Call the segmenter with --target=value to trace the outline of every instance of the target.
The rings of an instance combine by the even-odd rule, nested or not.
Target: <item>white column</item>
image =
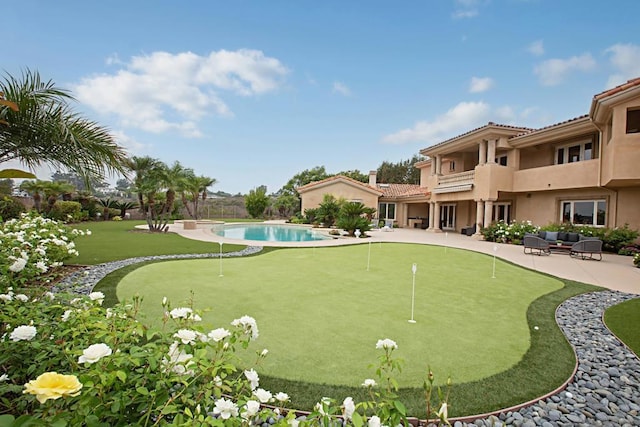
[[[495,161],[496,146],[497,140],[489,140],[488,142],[487,157],[487,163],[493,164]]]
[[[486,163],[487,147],[487,143],[484,139],[479,144],[479,165],[483,165]]]
[[[492,215],[493,201],[489,200],[486,200],[484,204],[484,225],[485,227],[490,225],[492,221]]]
[[[436,154],[436,175],[441,175],[442,171],[441,172],[442,162],[442,157],[439,153],[437,156]]]
[[[434,207],[434,230],[439,231],[441,231],[440,226],[440,214],[441,216],[440,209],[440,202],[435,202]]]
[[[476,233],[474,234],[480,234],[480,230],[484,225],[483,219],[484,213],[484,202],[481,200],[477,200],[476,203]]]
[[[434,226],[434,218],[435,204],[434,202],[430,202],[429,205],[429,209],[428,228],[429,230],[433,230]]]

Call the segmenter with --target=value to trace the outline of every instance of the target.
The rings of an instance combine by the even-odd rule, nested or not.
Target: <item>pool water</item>
[[[294,226],[290,225],[258,224],[229,224],[214,228],[214,233],[225,238],[245,240],[264,241],[295,242],[325,240],[330,239],[329,237],[322,235],[307,227]]]

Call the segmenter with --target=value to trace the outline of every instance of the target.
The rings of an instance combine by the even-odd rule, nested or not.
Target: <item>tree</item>
[[[152,158],[148,156],[140,157],[134,156],[125,160],[125,166],[129,172],[133,172],[134,175],[133,180],[133,187],[137,194],[139,207],[141,212],[146,212],[144,201],[144,197],[145,191],[149,191],[149,182],[145,182],[151,175],[155,174],[155,171],[160,168],[161,162],[157,159]]]
[[[90,179],[89,185],[87,187],[85,180],[81,176],[76,173],[72,172],[67,172],[55,171],[51,176],[51,181],[56,182],[66,182],[72,184],[77,191],[86,191],[107,186],[107,185],[103,180],[99,180],[94,178]]]
[[[323,194],[323,200],[318,207],[315,212],[315,218],[317,222],[323,223],[325,227],[332,227],[335,223],[341,209],[341,206],[344,202],[344,200],[337,200],[333,195],[329,194]]]
[[[327,178],[331,176],[326,171],[324,166],[317,166],[313,168],[305,170],[295,175],[284,185],[280,191],[280,194],[291,194],[298,195],[296,188],[313,182],[322,180]]]
[[[416,184],[420,184],[420,170],[414,167],[414,164],[425,159],[419,155],[414,155],[411,159],[393,163],[385,161],[377,168],[377,182],[386,183],[395,183]]]
[[[71,200],[71,194],[73,193],[74,189],[73,185],[65,182],[42,181],[42,189],[47,199],[47,205],[45,208],[45,212],[50,212],[53,208],[58,198],[62,195],[64,196],[64,200]]]
[[[194,219],[198,219],[198,208],[200,200],[205,201],[207,197],[208,188],[218,182],[212,178],[204,176],[196,176],[194,173],[186,177],[182,180],[181,193],[182,202],[189,215]]]
[[[358,170],[349,170],[347,171],[339,172],[339,173],[335,175],[342,175],[347,177],[364,183],[368,183],[369,177],[369,175],[363,173]]]
[[[30,194],[33,199],[34,203],[34,207],[36,211],[41,212],[41,208],[42,194],[44,190],[46,183],[45,181],[37,180],[30,180],[24,181],[20,184],[20,189]]]
[[[51,81],[42,81],[38,73],[26,70],[19,79],[7,74],[4,81],[0,81],[0,90],[6,102],[0,103],[0,163],[12,160],[18,160],[30,168],[48,164],[73,171],[84,178],[87,183],[92,179],[102,180],[107,173],[123,172],[124,149],[117,145],[107,129],[81,116],[71,108],[69,103],[75,100],[68,91],[59,88]]]
[[[256,189],[250,190],[249,194],[245,198],[245,206],[249,214],[252,218],[256,218],[261,217],[264,213],[265,209],[269,206],[269,198],[266,194],[267,190],[266,186],[261,186]]]
[[[11,195],[13,190],[14,185],[14,181],[12,179],[6,178],[4,179],[0,179],[0,194],[5,195]]]
[[[297,208],[298,210],[300,206],[300,202],[299,198],[292,194],[281,194],[276,197],[274,204],[275,209],[279,212],[280,217],[288,218],[295,214]]]
[[[354,236],[355,230],[358,229],[363,233],[370,230],[370,221],[363,215],[367,214],[366,208],[362,202],[346,202],[341,207],[337,222],[338,227],[346,231],[350,236]]]

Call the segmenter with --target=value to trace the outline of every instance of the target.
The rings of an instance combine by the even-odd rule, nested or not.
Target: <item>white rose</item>
[[[107,345],[103,343],[94,344],[83,350],[83,354],[79,358],[77,363],[87,363],[91,364],[96,362],[102,358],[108,356],[112,354],[111,348]]]
[[[177,331],[173,336],[181,340],[183,344],[193,344],[196,340],[198,337],[197,333],[194,331],[186,329],[181,329]]]
[[[16,327],[11,333],[9,338],[13,341],[19,341],[23,340],[28,341],[32,340],[36,336],[37,332],[36,327],[28,325],[23,325]]]

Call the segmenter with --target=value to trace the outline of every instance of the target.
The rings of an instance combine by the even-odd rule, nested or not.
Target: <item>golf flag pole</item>
[[[219,263],[219,277],[223,277],[222,256],[223,258],[223,242],[219,242],[220,246]]]
[[[414,312],[415,292],[415,278],[417,270],[417,264],[413,262],[412,269],[412,277],[413,275],[412,283],[412,290],[411,311],[411,319],[407,321],[410,323],[417,323],[414,319]]]
[[[370,264],[371,246],[371,241],[369,241],[368,246],[368,251],[367,266],[367,270],[368,272],[370,268]]]

